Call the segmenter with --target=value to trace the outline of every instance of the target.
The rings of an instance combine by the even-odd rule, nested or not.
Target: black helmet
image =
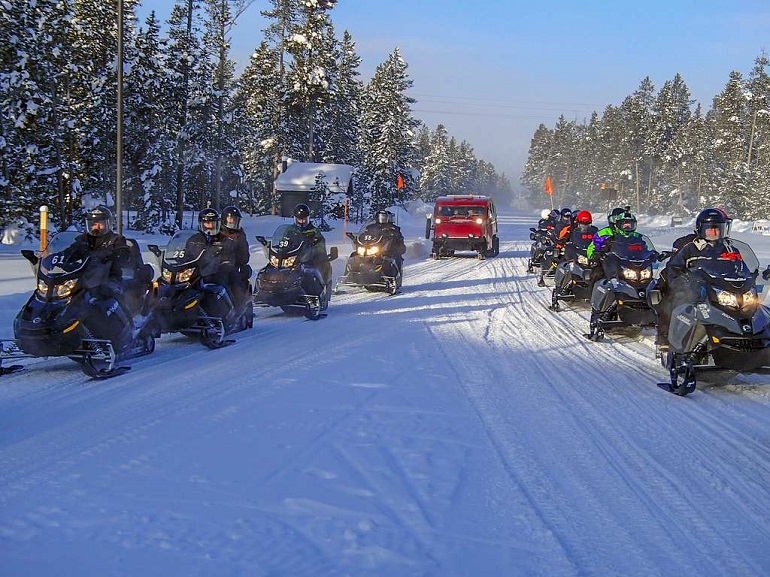
[[[570,208],[566,207],[561,210],[560,214],[563,221],[571,221],[572,219],[572,211]]]
[[[228,206],[222,210],[221,217],[222,223],[222,227],[229,231],[233,231],[234,232],[240,230],[240,226],[242,215],[238,208],[234,206]]]
[[[308,205],[303,203],[299,203],[295,208],[293,213],[294,217],[294,221],[297,226],[301,228],[304,228],[308,226],[310,222],[310,217],[311,211]]]
[[[390,216],[388,212],[384,210],[380,210],[375,213],[375,220],[380,224],[384,224],[389,222],[390,220]]]
[[[112,231],[113,216],[110,210],[103,204],[88,210],[85,214],[86,233],[93,237],[97,237],[102,236]]]
[[[637,219],[630,211],[625,211],[622,213],[617,215],[614,220],[616,232],[617,231],[622,234],[627,235],[635,231],[637,224]]]
[[[200,211],[198,217],[198,226],[200,231],[206,236],[211,237],[219,233],[220,231],[220,215],[214,208],[207,208]]]
[[[696,220],[695,232],[699,238],[711,242],[728,237],[730,228],[731,220],[723,210],[718,208],[706,208],[697,215]]]
[[[617,207],[612,210],[607,216],[608,224],[611,228],[615,228],[616,218],[621,215],[623,215],[626,211],[622,207]]]

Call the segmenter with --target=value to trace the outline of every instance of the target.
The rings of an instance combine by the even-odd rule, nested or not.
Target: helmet
[[[209,237],[214,236],[220,232],[220,215],[214,208],[207,208],[200,211],[198,217],[198,225],[200,232]]]
[[[384,224],[389,222],[390,220],[390,216],[387,211],[382,210],[375,212],[375,220],[380,224]]]
[[[699,238],[711,242],[725,238],[729,235],[731,220],[723,210],[718,208],[706,208],[697,215],[696,220],[695,232]]]
[[[554,220],[558,219],[560,216],[560,212],[554,209],[552,209],[549,214],[549,218],[553,219]]]
[[[222,210],[221,217],[222,223],[222,227],[233,232],[240,230],[240,224],[242,216],[238,208],[234,206],[228,206]]]
[[[626,212],[622,207],[617,207],[612,210],[607,217],[609,227],[615,228],[616,218],[620,215],[624,214]]]
[[[571,221],[572,217],[572,211],[570,208],[566,207],[561,210],[560,214],[561,220],[565,221],[566,222]]]
[[[635,216],[631,213],[627,211],[615,216],[615,230],[625,235],[632,233],[636,230],[637,221]]]
[[[576,213],[575,220],[576,224],[588,225],[592,225],[592,217],[591,213],[585,210],[581,210]]]
[[[542,220],[543,219],[547,219],[550,215],[550,211],[547,209],[543,209],[540,214]]]
[[[96,237],[102,236],[112,231],[113,216],[110,210],[104,205],[100,205],[87,211],[85,215],[86,232],[89,236]]]
[[[310,222],[310,217],[311,211],[308,205],[303,203],[299,203],[295,208],[293,213],[294,217],[294,221],[297,226],[304,229],[309,226]]]

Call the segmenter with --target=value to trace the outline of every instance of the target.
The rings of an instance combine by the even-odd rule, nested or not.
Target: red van
[[[476,195],[449,195],[436,198],[433,214],[428,216],[426,223],[426,238],[430,238],[430,231],[433,230],[432,258],[437,259],[446,256],[453,256],[456,251],[476,251],[479,259],[499,255],[499,245],[496,210],[491,197]]]

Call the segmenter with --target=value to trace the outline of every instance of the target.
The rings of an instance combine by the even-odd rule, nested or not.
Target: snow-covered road
[[[501,256],[480,261],[470,257],[430,261],[413,234],[401,294],[394,296],[353,291],[333,296],[328,317],[316,322],[283,316],[279,309],[259,309],[253,330],[236,335],[236,344],[213,352],[181,336],[164,335],[152,355],[132,362],[132,371],[105,382],[89,381],[70,360],[34,359],[23,372],[0,377],[0,575],[264,576],[757,575],[770,574],[770,376],[713,375],[687,398],[667,394],[654,385],[668,376],[654,356],[651,332],[592,343],[581,336],[588,328],[587,308],[568,304],[560,314],[549,311],[550,290],[538,288],[526,269],[532,215],[507,215],[501,220]],[[0,255],[0,337],[12,337],[11,321],[34,285],[26,262],[8,250]],[[339,275],[345,256],[333,264]]]

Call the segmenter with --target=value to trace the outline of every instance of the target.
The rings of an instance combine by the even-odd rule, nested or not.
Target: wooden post
[[[39,210],[40,212],[40,238],[39,251],[44,252],[47,248],[48,212],[48,208],[46,205],[42,205]]]

